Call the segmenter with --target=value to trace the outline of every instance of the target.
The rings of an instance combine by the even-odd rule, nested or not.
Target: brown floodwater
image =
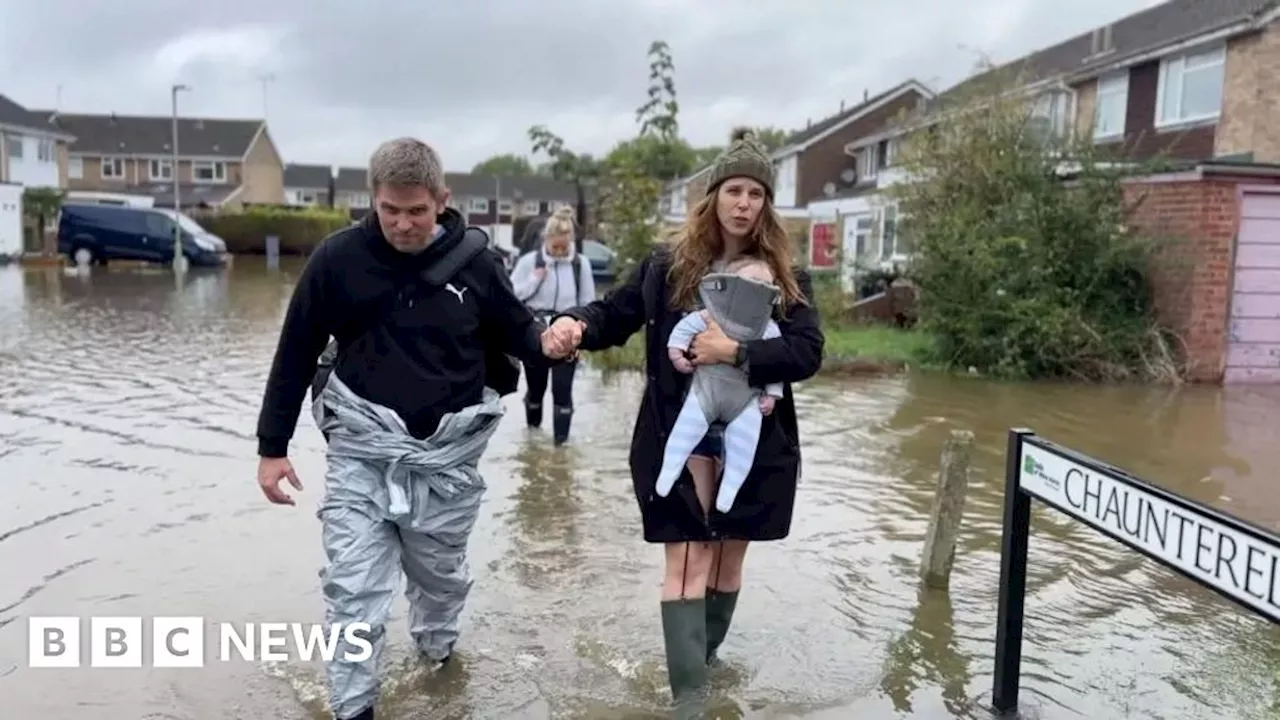
[[[301,418],[293,459],[305,485],[296,508],[269,506],[256,487],[254,430],[261,392],[299,261],[271,273],[260,258],[241,258],[230,270],[192,273],[179,284],[166,270],[94,269],[91,274],[0,266],[0,702],[2,717],[122,719],[325,718],[323,674],[316,662],[218,662],[213,639],[203,669],[29,668],[26,653],[30,616],[108,616],[197,616],[209,622],[319,622],[324,615],[317,574],[324,563],[316,510],[323,476],[323,442],[308,413]],[[717,718],[977,718],[990,695],[996,617],[1005,432],[1021,425],[1267,527],[1280,528],[1280,388],[1101,388],[929,376],[814,380],[796,389],[806,457],[792,537],[752,548],[737,617],[714,679]],[[577,379],[573,444],[554,450],[547,431],[527,431],[516,395],[482,465],[490,489],[471,543],[474,584],[456,663],[434,675],[411,663],[403,599],[391,623],[383,718],[645,718],[665,716],[666,691],[658,610],[660,550],[642,542],[625,460],[641,382],[635,374],[603,375],[587,369]],[[1280,633],[1268,623],[1081,525],[1037,506],[1033,519],[1023,667],[1023,711],[1041,719],[1270,718],[1280,709]],[[975,464],[950,593],[919,593],[916,569],[942,443],[955,427],[976,433]]]

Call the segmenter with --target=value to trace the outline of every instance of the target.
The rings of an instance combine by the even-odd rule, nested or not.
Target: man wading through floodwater
[[[344,653],[359,651],[342,643],[327,669],[330,705],[336,719],[372,720],[379,687],[378,668],[388,617],[403,570],[410,607],[410,634],[426,661],[439,665],[449,659],[458,637],[458,620],[472,583],[465,548],[486,487],[475,467],[503,412],[500,396],[516,391],[519,371],[506,354],[528,363],[547,362],[539,345],[542,326],[514,294],[501,261],[489,250],[487,236],[446,206],[449,196],[440,159],[432,147],[405,137],[381,145],[371,157],[369,173],[375,208],[362,222],[326,238],[309,259],[292,296],[270,373],[259,420],[259,484],[271,503],[295,504],[278,486],[282,479],[303,488],[286,454],[308,386],[312,386],[313,414],[328,442],[325,496],[318,511],[328,563],[322,578],[327,624],[370,623],[375,652],[364,662],[343,661]],[[331,336],[336,340],[331,372],[316,368]]]

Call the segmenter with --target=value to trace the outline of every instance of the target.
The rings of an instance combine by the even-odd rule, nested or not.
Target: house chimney
[[[202,119],[198,118],[194,120],[194,129],[199,130],[203,130],[204,128]]]
[[[869,99],[869,89],[865,88],[864,87],[863,103],[867,102]]]
[[[117,123],[117,117],[116,113],[112,110],[109,117],[109,122],[113,125]]]
[[[845,109],[846,103],[844,99],[842,99],[841,102],[840,109],[840,113],[844,113]]]
[[[1113,49],[1113,43],[1112,24],[1093,29],[1091,37],[1091,55],[1096,55],[1108,52]]]

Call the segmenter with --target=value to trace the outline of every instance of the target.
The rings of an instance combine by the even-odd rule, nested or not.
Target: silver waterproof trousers
[[[336,655],[326,668],[331,710],[338,719],[349,718],[374,705],[380,688],[379,665],[385,643],[385,628],[403,571],[410,608],[410,634],[419,652],[434,661],[448,658],[458,637],[459,618],[472,584],[465,551],[486,488],[476,466],[504,411],[497,393],[486,388],[482,402],[445,416],[432,436],[422,441],[410,436],[402,419],[392,410],[360,398],[332,372],[324,389],[311,407],[318,426],[328,437],[325,497],[317,514],[322,524],[322,543],[329,562],[321,574],[326,605],[326,633],[330,624],[369,623],[374,654],[363,662],[344,661],[344,655],[361,651],[341,640]]]

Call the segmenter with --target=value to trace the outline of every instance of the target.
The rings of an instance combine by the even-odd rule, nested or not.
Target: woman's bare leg
[[[689,543],[667,543],[665,553],[666,567],[661,600],[705,598],[711,567],[713,544],[701,542]],[[694,480],[696,492],[705,514],[714,496],[715,461],[701,456],[691,456],[688,462],[688,468]]]
[[[741,589],[742,581],[742,572],[749,541],[741,540],[723,540],[712,545],[712,560],[709,572],[709,579],[708,588],[723,592],[733,592]]]

